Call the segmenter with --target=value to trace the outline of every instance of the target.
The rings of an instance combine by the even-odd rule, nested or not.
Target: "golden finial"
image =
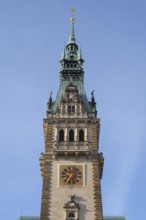
[[[75,11],[73,7],[71,10],[70,10],[72,14],[72,18],[69,20],[73,23],[75,21],[74,14]]]

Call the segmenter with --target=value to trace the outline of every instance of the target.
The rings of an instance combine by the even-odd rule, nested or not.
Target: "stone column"
[[[68,141],[68,128],[67,126],[64,130],[64,136],[65,134],[64,139],[66,141]]]
[[[84,129],[84,140],[87,141],[88,141],[88,130],[86,126]]]
[[[61,104],[60,109],[61,113],[63,113],[63,104]]]
[[[74,135],[75,141],[78,141],[78,128],[77,126],[74,130]]]
[[[68,114],[68,105],[66,103],[66,112],[64,113]]]
[[[56,127],[55,130],[55,141],[58,141],[58,127]]]

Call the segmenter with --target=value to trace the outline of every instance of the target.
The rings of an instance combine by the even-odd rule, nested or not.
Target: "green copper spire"
[[[74,22],[72,22],[71,29],[70,38],[69,36],[68,44],[76,44],[75,36],[74,31]],[[74,21],[74,20],[73,19],[73,21]]]
[[[74,20],[75,22],[74,13],[74,9],[71,9],[72,17],[70,20],[71,22],[71,31],[70,36],[68,42],[68,44],[76,44],[75,36],[74,29]]]
[[[75,22],[74,15],[74,9],[72,9],[71,13],[73,13],[71,20],[71,31],[67,45],[65,46],[61,56],[60,64],[60,85],[57,96],[55,102],[52,103],[51,110],[54,114],[57,110],[58,112],[58,107],[65,94],[67,87],[71,84],[77,88],[78,92],[78,93],[82,99],[84,106],[90,114],[91,112],[92,114],[92,108],[91,104],[88,100],[86,94],[86,92],[84,86],[84,72],[83,65],[84,59],[83,61],[81,50],[78,46],[75,39],[74,26],[74,20]],[[48,114],[50,109],[50,108],[48,108]]]

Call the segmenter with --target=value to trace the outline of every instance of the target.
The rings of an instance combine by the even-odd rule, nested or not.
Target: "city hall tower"
[[[52,98],[52,91],[48,102],[47,115],[43,122],[44,132],[45,149],[40,157],[40,161],[42,180],[42,199],[40,220],[103,220],[101,189],[101,182],[104,159],[102,153],[99,152],[99,144],[100,120],[97,115],[96,102],[94,96],[94,92],[91,92],[91,99],[88,100],[84,86],[84,72],[83,65],[84,61],[82,55],[81,50],[76,42],[74,30],[74,18],[71,19],[71,31],[68,42],[63,51],[60,62],[60,84],[55,102]]]

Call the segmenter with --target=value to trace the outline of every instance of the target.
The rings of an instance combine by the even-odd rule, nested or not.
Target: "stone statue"
[[[74,202],[75,202],[74,199],[75,199],[75,195],[71,195],[71,201]]]
[[[51,90],[50,95],[48,105],[48,110],[51,110],[52,104],[52,92]]]
[[[92,95],[91,100],[92,108],[92,112],[96,112],[96,104],[94,96],[94,89],[91,93],[91,97]]]

